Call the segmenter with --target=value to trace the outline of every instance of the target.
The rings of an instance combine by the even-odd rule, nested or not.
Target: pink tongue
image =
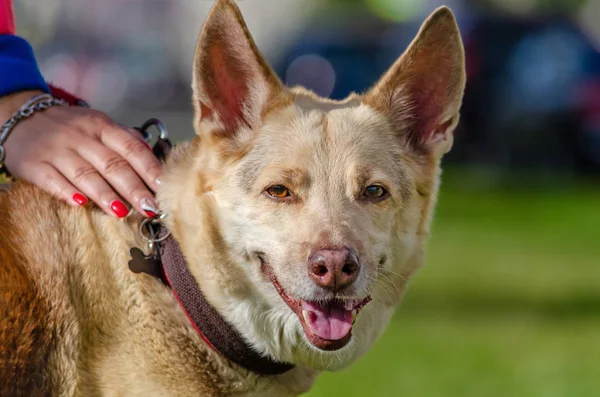
[[[344,338],[350,331],[352,327],[352,311],[344,308],[343,304],[339,303],[329,303],[325,305],[303,301],[302,304],[302,310],[308,312],[303,316],[312,333],[326,340],[338,340]]]

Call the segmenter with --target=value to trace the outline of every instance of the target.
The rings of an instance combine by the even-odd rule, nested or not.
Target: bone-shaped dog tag
[[[130,253],[131,259],[128,264],[131,271],[135,273],[145,273],[157,278],[161,278],[162,271],[161,266],[161,261],[153,255],[145,255],[138,247],[134,247],[130,249]]]

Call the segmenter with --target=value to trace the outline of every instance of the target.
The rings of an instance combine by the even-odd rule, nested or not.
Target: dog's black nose
[[[347,248],[339,249],[321,249],[313,253],[308,260],[308,273],[312,280],[318,285],[324,288],[337,292],[350,285],[357,279],[360,268],[357,257],[352,251]]]

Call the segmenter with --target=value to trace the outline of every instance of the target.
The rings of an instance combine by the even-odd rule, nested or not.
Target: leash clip
[[[159,244],[164,241],[171,235],[170,231],[163,227],[161,222],[167,215],[161,211],[155,216],[151,218],[146,218],[141,221],[139,228],[139,232],[141,236],[147,243],[149,254],[145,255],[140,248],[134,247],[130,248],[130,256],[129,267],[132,272],[137,273],[145,273],[158,278],[166,284],[167,283],[163,276],[161,254]],[[149,144],[152,139],[152,134],[149,130],[153,125],[159,130],[159,136],[152,150],[159,161],[164,162],[171,150],[173,145],[169,139],[167,130],[163,123],[157,118],[150,118],[139,127],[135,127],[142,135],[144,140]]]
[[[149,143],[152,139],[152,133],[149,131],[150,127],[154,126],[158,129],[159,133],[159,139],[164,140],[168,140],[168,132],[165,126],[162,121],[156,118],[150,118],[140,127],[134,127],[142,134],[145,141]]]
[[[152,139],[152,133],[148,130],[153,126],[159,130],[159,135],[152,150],[155,156],[163,163],[172,149],[173,145],[169,138],[168,132],[164,124],[158,118],[150,118],[139,127],[135,127],[142,135],[144,140],[149,144]]]

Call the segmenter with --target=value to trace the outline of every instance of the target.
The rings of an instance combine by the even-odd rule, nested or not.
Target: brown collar
[[[295,367],[291,364],[278,362],[267,356],[261,354],[254,350],[234,327],[226,321],[206,299],[189,269],[177,242],[174,238],[168,237],[160,246],[160,253],[163,273],[167,282],[191,323],[206,343],[225,358],[246,369],[261,375],[278,375],[284,373]]]

